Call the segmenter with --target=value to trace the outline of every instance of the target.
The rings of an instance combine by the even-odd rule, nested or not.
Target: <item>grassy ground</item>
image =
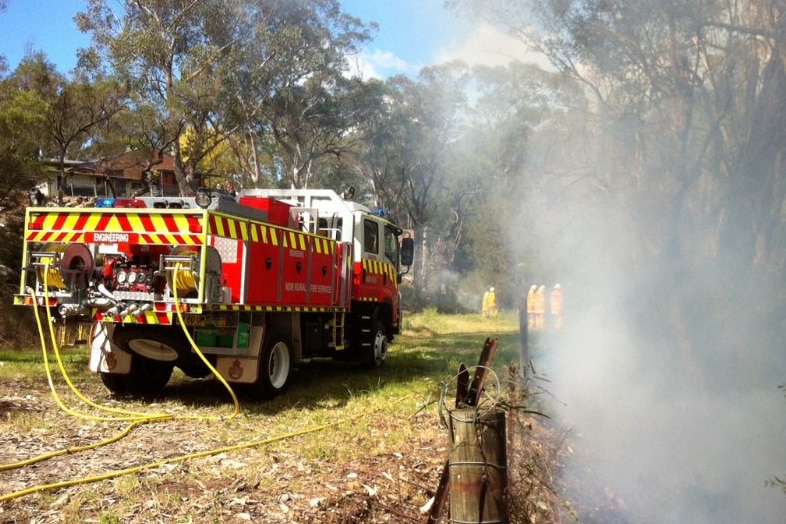
[[[438,416],[438,400],[442,392],[455,393],[453,380],[460,363],[475,365],[486,337],[498,338],[499,345],[494,367],[504,397],[511,364],[519,363],[518,315],[504,315],[488,320],[477,315],[443,316],[431,311],[408,317],[404,333],[394,341],[384,368],[370,373],[340,362],[317,361],[301,364],[286,394],[266,404],[241,397],[241,415],[231,418],[231,398],[216,380],[195,381],[176,374],[163,396],[152,402],[111,397],[96,377],[86,372],[87,357],[85,348],[64,349],[66,368],[78,390],[100,405],[120,409],[172,414],[183,418],[139,424],[117,442],[94,449],[57,456],[35,464],[3,470],[5,466],[45,453],[98,443],[128,428],[129,422],[84,418],[106,413],[83,404],[70,393],[61,376],[53,380],[65,406],[83,417],[60,410],[48,388],[40,349],[30,348],[0,353],[0,522],[241,522],[296,523],[425,522],[421,509],[433,495],[448,452],[448,436]],[[550,491],[552,468],[558,462],[551,432],[540,425],[539,418],[523,416],[510,431],[528,437],[509,449],[509,459],[519,462],[510,470],[517,492],[512,499],[512,522],[557,522],[565,504]],[[497,378],[492,378],[489,390],[496,390]]]

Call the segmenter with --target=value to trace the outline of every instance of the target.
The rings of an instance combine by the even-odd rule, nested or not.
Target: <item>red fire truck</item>
[[[330,190],[294,190],[252,189],[235,195],[203,189],[193,198],[154,197],[99,200],[93,208],[29,207],[26,214],[24,270],[15,304],[48,308],[61,344],[85,337],[90,349],[89,367],[113,393],[143,395],[158,392],[167,384],[175,366],[194,379],[208,376],[211,372],[198,352],[230,383],[245,385],[263,398],[272,398],[286,389],[294,366],[303,358],[320,357],[357,361],[370,368],[384,364],[389,342],[401,331],[402,315],[399,288],[403,272],[412,264],[413,242],[379,210],[371,210]]]

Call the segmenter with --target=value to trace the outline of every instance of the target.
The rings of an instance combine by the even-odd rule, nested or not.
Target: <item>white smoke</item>
[[[550,378],[549,390],[559,402],[553,406],[555,417],[572,431],[577,471],[567,471],[586,482],[584,488],[607,488],[626,504],[617,514],[630,522],[647,524],[784,523],[786,497],[782,491],[764,484],[786,470],[786,401],[778,386],[786,381],[780,353],[771,344],[774,327],[761,325],[754,313],[756,304],[738,302],[726,326],[707,320],[718,307],[717,274],[682,282],[672,290],[661,276],[674,268],[657,267],[652,260],[633,268],[630,262],[631,220],[606,211],[594,217],[585,210],[563,208],[559,240],[542,239],[542,246],[561,278],[565,313],[562,332],[549,337],[535,358],[537,368]],[[692,309],[682,309],[676,316],[687,323],[674,322],[675,314],[669,297],[677,296]],[[581,222],[569,219],[577,213],[585,218]],[[554,203],[559,195],[547,195]]]

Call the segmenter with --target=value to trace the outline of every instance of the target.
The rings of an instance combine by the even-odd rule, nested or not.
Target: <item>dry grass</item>
[[[408,317],[405,333],[396,339],[383,369],[370,373],[333,361],[307,362],[300,367],[288,393],[267,404],[242,398],[242,415],[230,420],[174,420],[142,424],[117,442],[93,450],[54,457],[44,462],[0,472],[0,497],[58,482],[73,481],[152,463],[159,465],[116,477],[35,492],[0,502],[0,522],[141,522],[394,523],[426,521],[420,509],[434,493],[448,452],[447,436],[437,414],[437,399],[448,386],[461,361],[474,366],[486,336],[500,339],[494,370],[504,379],[509,364],[518,361],[518,317],[502,315],[492,321],[475,315],[443,316],[428,312]],[[128,423],[87,420],[69,415],[58,408],[47,386],[39,349],[0,352],[0,464],[7,464],[56,450],[92,444],[117,434]],[[513,430],[517,436],[509,451],[511,478],[511,522],[560,522],[566,505],[553,491],[555,470],[560,461],[560,440],[535,417],[517,416]],[[84,348],[67,350],[67,368],[78,388],[97,403],[118,408],[220,418],[232,412],[228,394],[215,381],[194,381],[177,375],[162,397],[152,402],[111,398],[95,376],[87,374]],[[61,379],[54,381],[67,406],[84,413],[98,413],[72,397]],[[205,453],[200,457],[181,461],[183,454]],[[229,446],[237,447],[221,452],[210,451]]]

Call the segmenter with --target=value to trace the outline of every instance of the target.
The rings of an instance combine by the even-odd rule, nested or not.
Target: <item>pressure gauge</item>
[[[129,284],[133,284],[136,283],[138,274],[135,272],[130,272],[128,275],[128,282]]]
[[[126,283],[126,281],[128,277],[127,273],[124,271],[119,271],[116,278],[117,278],[117,283],[122,284]]]

